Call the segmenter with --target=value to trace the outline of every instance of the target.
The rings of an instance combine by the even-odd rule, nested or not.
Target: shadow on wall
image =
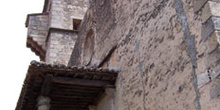
[[[94,41],[94,32],[91,28],[87,34],[84,44],[83,55],[83,63],[86,67],[87,66],[90,64],[94,51],[94,44],[95,46]]]

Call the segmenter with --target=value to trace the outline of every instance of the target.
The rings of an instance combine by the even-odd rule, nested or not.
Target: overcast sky
[[[29,65],[31,60],[38,60],[39,58],[35,56],[35,54],[28,48],[26,48],[26,44],[27,30],[25,27],[26,15],[32,13],[41,13],[43,9],[43,6],[44,0],[2,0],[0,6],[0,39],[1,37],[0,44],[0,69],[1,67],[0,76],[0,110],[14,110],[19,97],[22,86],[27,70],[28,65]]]

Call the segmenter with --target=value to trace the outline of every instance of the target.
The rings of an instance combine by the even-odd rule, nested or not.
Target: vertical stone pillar
[[[116,92],[115,88],[106,88],[105,91],[106,94],[109,99],[108,98],[109,102],[108,105],[109,103],[109,110],[115,110],[115,92]]]
[[[115,92],[115,88],[106,88],[105,91],[106,94],[111,97],[114,98]]]
[[[50,110],[50,98],[48,97],[40,96],[37,101],[38,101],[37,108],[37,110]]]

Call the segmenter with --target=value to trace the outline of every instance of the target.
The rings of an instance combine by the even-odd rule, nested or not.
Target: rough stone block
[[[56,53],[50,53],[50,57],[56,57],[57,56]]]
[[[202,25],[202,33],[201,36],[202,34],[202,39],[208,40],[206,39],[216,30],[220,30],[220,17],[212,17],[210,18],[209,18],[207,22]]]
[[[218,66],[217,66],[211,70],[211,74],[210,75],[212,79],[216,79],[220,74],[220,65],[218,63]]]
[[[220,94],[220,80],[215,80],[210,90],[210,97],[211,99],[218,98],[219,98]]]
[[[106,88],[105,91],[106,94],[112,97],[114,97],[115,91],[115,89],[113,88]]]
[[[215,2],[220,1],[220,0],[193,0],[193,4],[194,12],[197,12],[201,10],[206,3],[207,1],[211,1]]]
[[[202,10],[202,21],[203,23],[207,21],[211,16],[220,16],[220,10],[219,12],[220,8],[220,2],[218,2],[208,1],[205,5],[203,9]]]
[[[219,64],[220,62],[220,58],[219,53],[220,55],[220,49],[218,48],[217,48],[214,50],[209,54],[208,54],[206,59],[205,62],[207,68],[212,68]]]
[[[210,78],[209,77],[208,72],[203,73],[198,75],[197,76],[198,83],[197,81],[198,85],[198,88],[200,88],[204,86],[206,84],[210,82]]]
[[[207,44],[207,53],[211,53],[212,52],[217,48],[218,48],[219,44],[219,41],[218,43],[217,38],[219,38],[218,33],[217,35],[217,31],[214,31],[208,39],[207,42],[208,46]]]
[[[88,1],[85,2],[84,0],[68,0],[68,2],[66,1],[52,1],[51,16],[51,18],[50,27],[57,28],[72,30],[73,28],[73,26],[71,16],[76,16],[83,17],[85,13],[86,10],[83,10],[84,8],[87,9],[88,5]]]
[[[208,0],[193,0],[193,4],[194,12],[197,12],[201,10],[201,9],[205,4]]]
[[[219,44],[220,44],[220,31],[215,31],[216,35],[216,38]]]

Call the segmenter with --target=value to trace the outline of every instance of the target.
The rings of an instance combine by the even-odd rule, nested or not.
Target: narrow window
[[[79,25],[80,27],[81,20],[79,19],[73,19],[73,28],[74,30],[78,30]]]

